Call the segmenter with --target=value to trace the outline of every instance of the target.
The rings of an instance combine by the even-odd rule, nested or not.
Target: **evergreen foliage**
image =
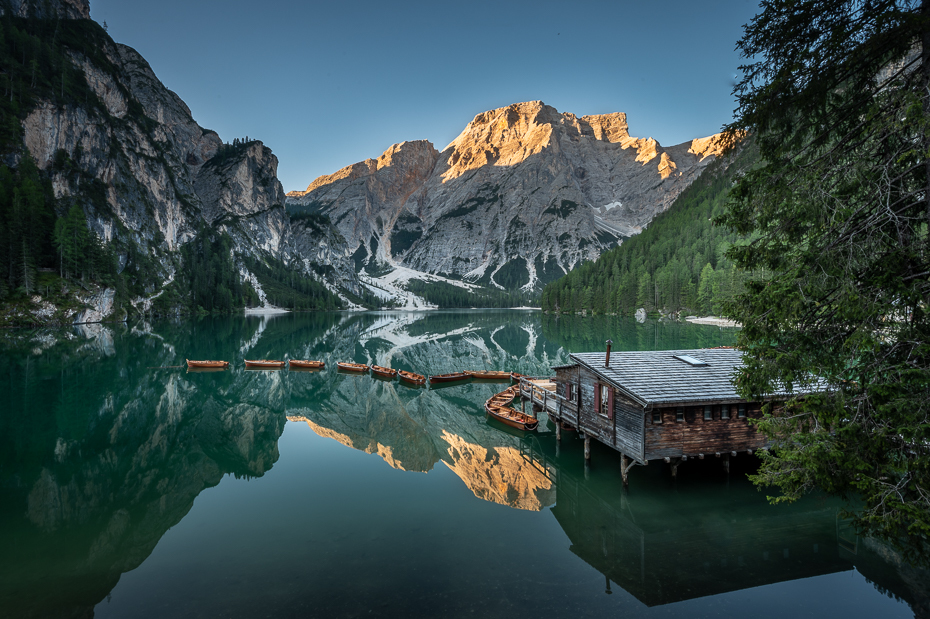
[[[258,143],[258,140],[250,140],[247,135],[246,138],[241,140],[239,138],[235,138],[232,143],[225,143],[220,146],[214,156],[203,165],[207,166],[221,166],[229,162],[238,160],[244,152],[254,144]]]
[[[240,282],[240,277],[233,260],[231,239],[226,235],[213,232],[201,232],[195,240],[182,247],[183,279],[188,297],[188,306],[191,311],[215,313],[227,313],[244,307],[257,305],[259,301],[257,294],[250,284]]]
[[[304,276],[296,271],[285,266],[282,262],[272,259],[259,260],[251,257],[244,257],[243,262],[259,281],[269,303],[276,306],[292,310],[331,310],[342,309],[342,301],[319,281]]]
[[[0,167],[0,275],[0,299],[20,289],[28,294],[34,291],[38,269],[56,267],[55,252],[51,242],[55,223],[54,201],[50,183],[41,177],[34,161],[30,157],[24,156],[18,169],[14,171],[4,166]]]
[[[727,249],[741,238],[739,234],[713,223],[713,218],[723,214],[734,178],[755,160],[754,149],[749,145],[733,159],[718,159],[676,199],[669,210],[656,216],[646,230],[601,255],[596,261],[584,264],[544,288],[542,295],[542,309],[548,312],[574,313],[584,311],[597,314],[633,315],[638,308],[669,313],[686,312],[703,315],[721,313],[725,302],[741,290],[745,277],[726,255]]]
[[[469,308],[473,307],[490,308],[504,308],[524,306],[531,302],[531,296],[518,292],[483,288],[473,291],[444,282],[427,282],[417,279],[410,279],[407,284],[407,289],[441,308]]]
[[[38,101],[48,101],[59,106],[78,104],[93,107],[103,107],[87,83],[81,71],[67,54],[69,50],[85,55],[105,71],[114,72],[113,66],[101,49],[109,38],[100,26],[89,20],[48,20],[15,18],[8,12],[0,18],[0,67],[4,68],[0,76],[0,153],[17,152],[21,148],[22,127],[20,122],[35,106]]]
[[[817,395],[791,399],[783,410],[772,410],[759,426],[775,443],[754,481],[782,489],[780,500],[795,500],[811,487],[860,498],[864,506],[854,515],[862,527],[896,541],[908,536],[925,550],[930,524],[930,210],[930,1],[770,0],[748,26],[738,48],[749,61],[735,90],[740,107],[728,134],[733,137],[753,133],[763,164],[737,180],[731,205],[720,220],[738,235],[752,235],[752,242],[732,246],[727,256],[746,271],[769,274],[764,280],[755,276],[727,311],[744,325],[738,339],[747,356],[735,383],[746,398],[773,394],[786,387],[817,389]]]

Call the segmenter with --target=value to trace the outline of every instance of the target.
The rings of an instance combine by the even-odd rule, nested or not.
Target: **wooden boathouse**
[[[646,465],[650,461],[661,460],[671,465],[674,477],[679,463],[691,458],[721,457],[728,468],[730,456],[766,448],[766,439],[748,421],[761,417],[761,402],[746,401],[737,394],[731,380],[742,363],[742,352],[729,348],[688,350],[615,352],[611,357],[609,342],[607,352],[570,354],[573,363],[553,368],[555,374],[547,390],[537,381],[521,379],[521,395],[532,401],[535,410],[544,410],[555,424],[558,439],[563,426],[577,429],[585,439],[585,459],[590,458],[590,441],[592,437],[623,454],[622,476],[625,485],[632,465]]]

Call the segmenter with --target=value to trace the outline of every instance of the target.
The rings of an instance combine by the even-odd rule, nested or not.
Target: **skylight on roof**
[[[693,366],[707,366],[708,363],[700,359],[687,355],[674,355],[675,358],[685,362]]]

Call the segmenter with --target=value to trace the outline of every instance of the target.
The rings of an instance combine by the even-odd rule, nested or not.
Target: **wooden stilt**
[[[585,433],[584,444],[584,455],[585,461],[589,461],[591,456],[591,449],[590,436]]]
[[[677,469],[680,462],[680,460],[676,458],[672,460],[670,464],[672,477],[677,479]]]
[[[629,458],[625,455],[621,455],[621,471],[623,486],[626,487],[628,486],[628,473],[634,462]]]
[[[724,454],[723,464],[726,472],[729,473],[730,465],[730,455],[728,454]]]
[[[561,441],[561,424],[560,420],[556,419],[555,421],[556,429],[556,439],[557,441]]]

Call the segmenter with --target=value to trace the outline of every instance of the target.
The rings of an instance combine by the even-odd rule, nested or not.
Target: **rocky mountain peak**
[[[431,142],[424,140],[402,142],[391,146],[376,159],[368,159],[345,167],[330,175],[323,175],[314,180],[305,191],[292,191],[287,193],[288,198],[299,198],[320,188],[329,186],[341,182],[348,182],[378,174],[379,171],[384,170],[384,176],[398,176],[398,180],[409,176],[411,169],[417,169],[428,165],[431,170],[439,154]]]
[[[539,101],[512,104],[512,105],[478,114],[461,133],[443,152],[448,167],[442,174],[443,182],[457,178],[468,172],[487,165],[506,166],[516,165],[537,154],[550,145],[554,127],[561,121],[561,115],[553,108]]]
[[[90,11],[89,0],[8,0],[7,4],[12,14],[22,17],[77,19],[90,19]],[[0,15],[4,14],[5,8],[0,5]]]
[[[539,101],[528,101],[477,114],[464,130],[440,154],[427,142],[408,142],[393,146],[377,159],[369,159],[315,180],[306,191],[289,193],[288,208],[293,212],[326,213],[354,251],[355,266],[376,274],[397,266],[497,287],[535,289],[639,231],[658,213],[664,211],[721,150],[717,135],[666,148],[653,138],[631,137],[626,113],[581,116],[561,112]]]

